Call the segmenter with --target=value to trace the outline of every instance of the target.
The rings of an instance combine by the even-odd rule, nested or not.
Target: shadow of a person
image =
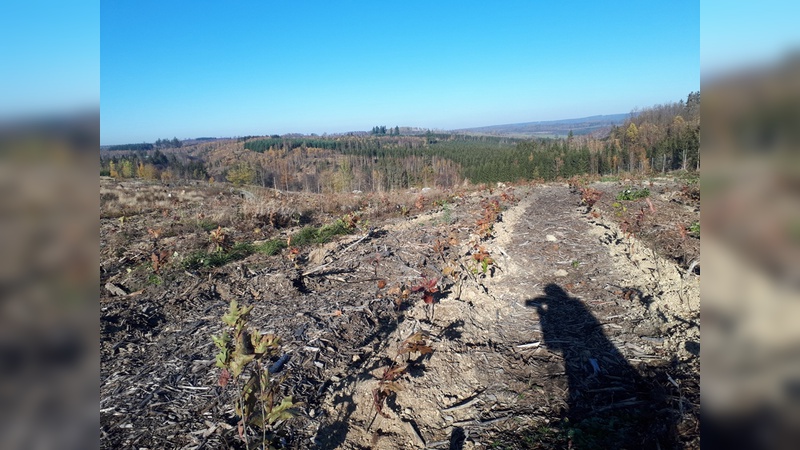
[[[599,321],[591,314],[580,300],[570,296],[557,284],[548,284],[544,290],[545,295],[525,301],[527,306],[536,308],[539,315],[544,345],[550,350],[562,354],[568,386],[568,410],[564,412],[566,420],[565,426],[571,439],[573,448],[655,448],[661,449],[680,448],[668,416],[664,396],[657,384],[645,380],[606,336]]]

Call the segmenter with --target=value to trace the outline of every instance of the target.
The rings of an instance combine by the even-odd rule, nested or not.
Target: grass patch
[[[292,245],[301,246],[313,244],[321,244],[329,242],[336,236],[350,234],[353,228],[347,226],[345,222],[340,219],[333,223],[319,227],[308,226],[302,229],[291,238]]]
[[[253,249],[257,252],[272,256],[278,253],[283,249],[287,247],[286,241],[283,239],[273,239],[260,244],[254,245]]]
[[[627,188],[619,193],[616,198],[617,200],[624,201],[630,201],[648,197],[650,196],[650,192],[648,188],[638,189],[633,189]]]
[[[201,250],[194,252],[184,259],[182,264],[185,269],[192,270],[197,270],[203,268],[221,267],[233,261],[241,260],[255,252],[257,248],[251,244],[247,243],[238,243],[228,249],[209,253]]]
[[[227,252],[228,256],[233,260],[237,260],[242,259],[254,253],[255,252],[255,248],[252,244],[248,243],[235,243]]]
[[[209,220],[204,219],[198,221],[197,224],[200,228],[207,232],[209,232],[217,228],[218,226],[217,224]]]
[[[229,248],[210,253],[199,250],[188,255],[182,262],[183,267],[188,270],[196,270],[204,268],[220,267],[234,261],[243,259],[256,252],[271,256],[277,254],[283,249],[287,247],[286,241],[282,239],[273,239],[259,244],[243,243],[238,243]],[[350,227],[341,218],[334,223],[318,227],[309,226],[302,229],[291,237],[292,246],[304,246],[314,244],[321,244],[329,242],[336,236],[349,234],[356,228]]]
[[[332,240],[333,237],[341,235],[346,235],[351,233],[352,228],[348,227],[342,220],[338,220],[332,224],[327,225],[323,226],[318,230],[316,239],[314,243],[326,243]]]
[[[195,251],[182,260],[182,266],[188,270],[198,270],[196,269],[211,267],[209,258],[209,254],[203,251]]]
[[[299,246],[307,245],[313,243],[316,238],[319,228],[311,226],[303,228],[298,232],[291,236],[291,240],[292,244]]]

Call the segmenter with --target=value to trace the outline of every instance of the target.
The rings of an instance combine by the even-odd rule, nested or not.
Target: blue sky
[[[443,2],[372,2],[183,1],[121,0],[101,3],[101,144],[148,142],[167,137],[232,136],[297,132],[318,134],[370,129],[377,124],[447,129],[628,112],[634,108],[681,99],[700,86],[700,6],[698,1],[646,2]]]

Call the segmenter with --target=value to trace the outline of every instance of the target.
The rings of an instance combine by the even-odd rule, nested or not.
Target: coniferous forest
[[[465,181],[480,183],[565,179],[577,175],[653,174],[678,170],[699,171],[700,92],[691,92],[686,99],[632,112],[627,121],[603,134],[531,139],[436,132],[407,132],[399,127],[374,126],[370,132],[328,136],[278,135],[212,141],[207,138],[185,146],[177,139],[157,141],[153,144],[134,144],[113,146],[101,154],[101,174],[121,178],[142,178],[163,180],[227,180],[237,184],[254,184],[281,189],[313,192],[384,191],[414,187],[452,187]]]

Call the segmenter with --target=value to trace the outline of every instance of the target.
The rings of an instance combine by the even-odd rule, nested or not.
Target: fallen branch
[[[373,229],[370,229],[366,234],[351,244],[339,253],[342,254],[346,252],[372,235]],[[303,273],[302,272],[302,276],[307,276],[311,274],[315,273],[331,265],[337,261],[335,260],[330,262],[316,267]]]
[[[467,408],[473,405],[479,401],[479,397],[480,393],[477,394],[471,399],[465,402],[453,406],[448,408],[442,409],[441,412],[450,412],[459,410]]]

